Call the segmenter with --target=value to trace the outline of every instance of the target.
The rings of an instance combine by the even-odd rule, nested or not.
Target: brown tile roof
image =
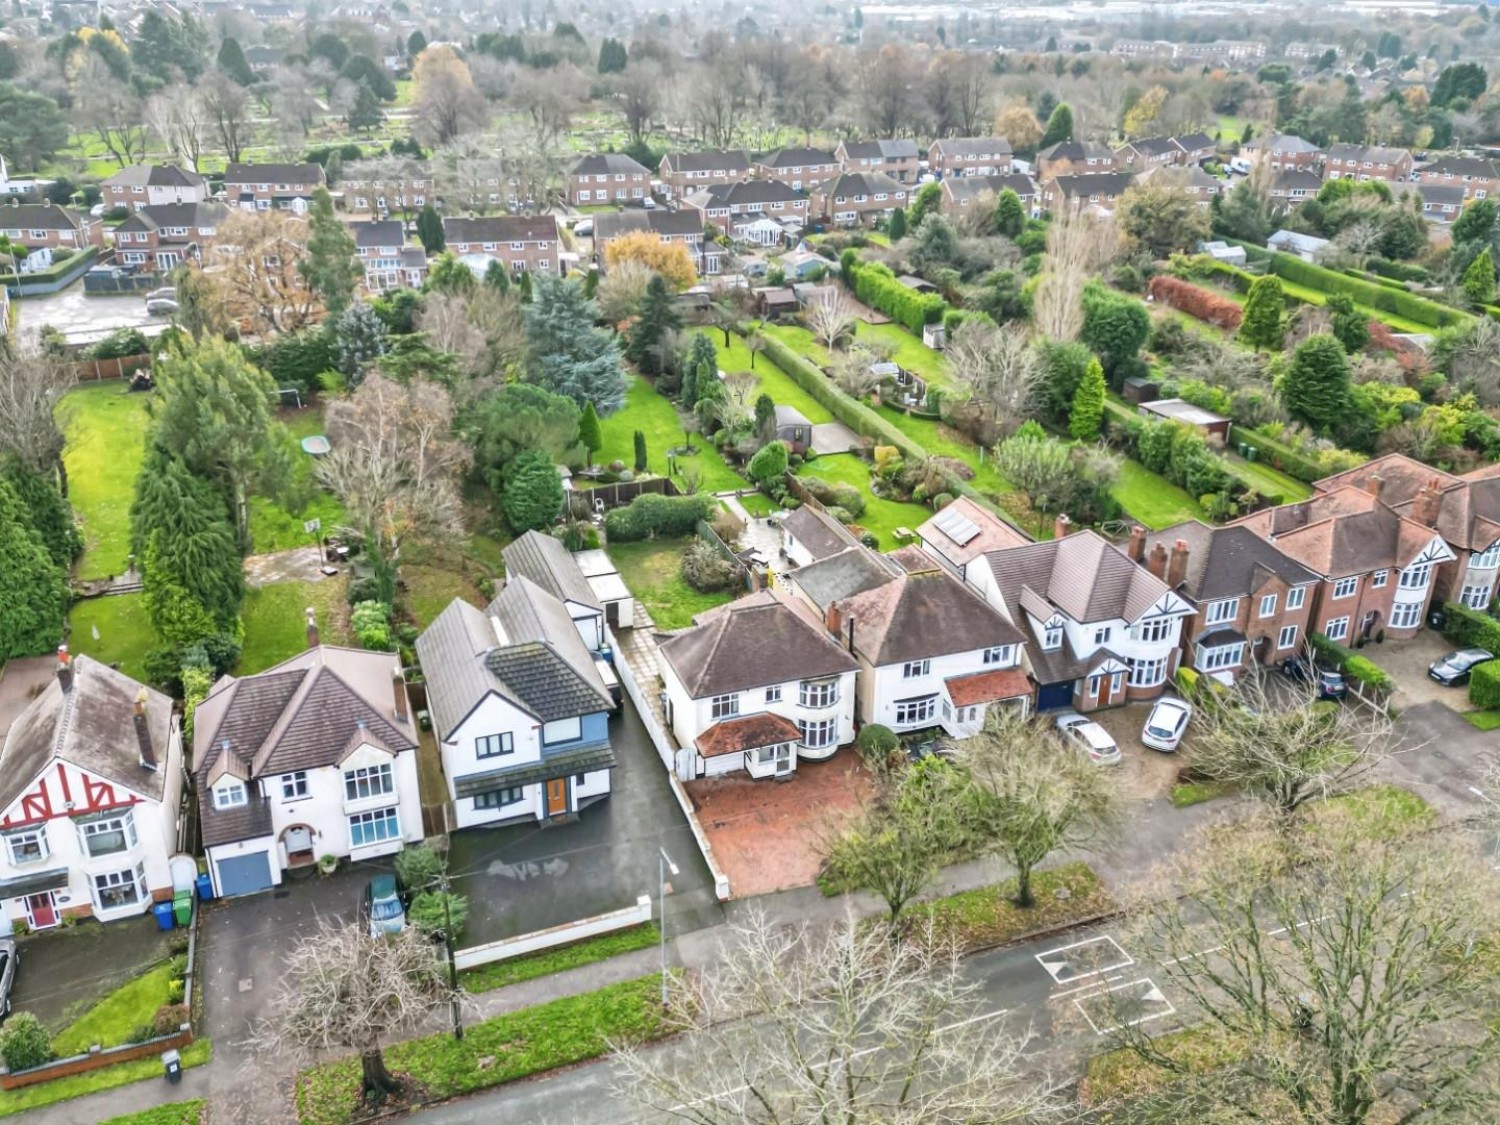
[[[1162,530],[1150,538],[1169,550],[1179,538],[1188,545],[1186,577],[1177,590],[1197,602],[1248,595],[1261,586],[1267,577],[1273,574],[1292,585],[1317,581],[1318,575],[1280,551],[1276,546],[1243,526],[1211,527],[1199,521],[1189,521]]]
[[[805,547],[816,561],[830,557],[858,544],[857,538],[838,520],[810,504],[805,504],[785,516],[782,521],[783,531]]]
[[[1164,582],[1133,562],[1124,552],[1091,530],[1082,530],[1061,538],[987,553],[995,580],[1008,605],[1023,605],[1022,594],[1029,591],[1042,606],[1055,606],[1077,623],[1119,619],[1135,621],[1170,591]]]
[[[1254,513],[1235,522],[1274,544],[1285,554],[1329,579],[1408,565],[1435,537],[1435,530],[1406,517],[1362,489],[1346,485],[1306,500]]]
[[[854,621],[854,649],[877,667],[906,661],[977,650],[993,646],[1022,643],[1023,634],[966,585],[951,577],[916,547],[907,550],[927,561],[928,567],[894,577],[888,582],[838,602],[831,608],[841,623]]]
[[[1377,475],[1381,478],[1380,499],[1393,506],[1410,500],[1433,479],[1438,479],[1440,488],[1461,484],[1460,478],[1436,469],[1401,453],[1391,453],[1366,462],[1349,470],[1320,479],[1313,486],[1318,492],[1331,492],[1348,485],[1369,490],[1371,478]]]
[[[936,515],[915,529],[921,539],[944,558],[960,567],[988,551],[1024,545],[1033,541],[1028,536],[968,497],[960,496]],[[973,525],[974,534],[971,538],[963,520]]]
[[[1030,682],[1025,672],[1017,667],[951,678],[945,681],[949,695],[954,706],[961,707],[1030,695]]]
[[[695,746],[704,758],[713,757],[801,740],[800,729],[789,720],[779,715],[768,713],[761,713],[716,723],[697,737]]]

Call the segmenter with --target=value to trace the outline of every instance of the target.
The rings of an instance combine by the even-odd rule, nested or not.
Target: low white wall
[[[652,902],[649,896],[639,896],[634,906],[495,942],[455,951],[455,961],[458,969],[465,969],[576,942],[588,938],[640,925],[650,921],[652,916]]]

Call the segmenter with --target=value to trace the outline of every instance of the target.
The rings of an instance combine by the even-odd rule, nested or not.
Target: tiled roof
[[[534,530],[524,533],[502,549],[502,559],[507,575],[524,576],[561,601],[574,602],[597,611],[603,609],[576,561],[559,539]]]
[[[405,234],[403,224],[397,220],[385,220],[381,221],[355,221],[347,224],[358,249],[376,249],[384,247],[402,247],[405,242]]]
[[[1120,196],[1134,181],[1134,176],[1128,172],[1105,172],[1057,176],[1050,182],[1066,197],[1087,197],[1092,195],[1111,196]]]
[[[1081,530],[1061,538],[987,553],[996,584],[1010,607],[1021,606],[1023,592],[1030,591],[1043,607],[1055,606],[1078,623],[1121,619],[1134,622],[1169,592],[1164,582],[1133,562],[1125,553],[1091,530]]]
[[[604,153],[585,156],[574,165],[571,174],[576,175],[619,174],[649,175],[649,170],[627,155],[620,153]]]
[[[559,238],[556,220],[552,215],[535,216],[496,216],[476,218],[448,217],[443,219],[444,237],[448,243],[557,242]]]
[[[1037,155],[1039,160],[1065,160],[1076,161],[1080,160],[1113,158],[1114,153],[1105,145],[1094,142],[1072,140],[1058,142],[1040,151]]]
[[[878,172],[849,172],[841,174],[833,180],[820,186],[817,192],[828,198],[883,194],[889,195],[894,203],[896,195],[903,195],[909,189],[888,175]]]
[[[1032,541],[1029,537],[967,496],[959,496],[941,511],[916,529],[922,541],[955,565],[961,567],[988,551],[1023,545]]]
[[[828,165],[836,165],[837,161],[833,153],[825,150],[806,147],[787,147],[772,153],[759,159],[756,163],[771,168],[786,168]]]
[[[973,199],[987,193],[999,194],[1008,189],[1014,191],[1023,201],[1035,198],[1038,192],[1037,184],[1030,176],[1019,173],[947,177],[942,182],[943,188],[954,200]]]
[[[1377,164],[1396,164],[1409,157],[1410,153],[1406,150],[1392,147],[1370,146],[1339,142],[1330,145],[1326,154],[1330,161],[1347,161],[1369,162]]]
[[[1324,577],[1333,578],[1405,566],[1435,537],[1435,531],[1403,516],[1362,489],[1345,485],[1306,500],[1256,512],[1235,522],[1272,541],[1281,551]]]
[[[786,515],[782,520],[782,527],[785,533],[804,546],[815,561],[830,557],[858,544],[857,538],[842,524],[824,511],[810,504],[805,504]]]
[[[231,185],[269,184],[306,185],[322,185],[325,181],[324,168],[314,163],[290,164],[258,164],[239,163],[228,165],[224,174],[226,188]]]
[[[1247,595],[1262,584],[1266,575],[1273,574],[1292,585],[1315,581],[1319,577],[1303,565],[1285,555],[1269,542],[1242,526],[1211,527],[1199,521],[1189,521],[1162,530],[1150,538],[1170,549],[1179,538],[1188,545],[1186,576],[1177,589],[1197,602]]]
[[[199,228],[215,228],[227,219],[230,212],[226,206],[215,202],[207,201],[192,203],[176,203],[145,206],[135,211],[115,228],[116,233],[148,232],[165,228],[187,228],[190,236],[196,237]]]
[[[104,182],[104,186],[134,187],[139,186],[203,187],[206,183],[204,177],[197,173],[174,165],[132,165],[118,171]]]
[[[0,205],[0,230],[12,229],[67,230],[79,230],[82,224],[81,217],[52,203],[36,204],[22,204],[13,203]]]
[[[670,166],[674,172],[748,172],[750,162],[748,154],[743,150],[714,150],[709,151],[670,153],[662,159],[670,161]]]
[[[671,211],[659,208],[654,210],[632,209],[597,214],[594,218],[595,244],[599,245],[625,234],[637,231],[646,231],[667,236],[703,236],[703,222],[697,212],[690,210]]]
[[[855,141],[843,141],[843,148],[847,159],[854,160],[915,160],[919,155],[918,149],[913,139],[898,139]]]
[[[837,600],[851,597],[885,583],[900,572],[900,567],[887,557],[858,545],[821,559],[794,571],[787,572],[782,576],[794,585],[821,611]]]
[[[1030,683],[1025,671],[1018,667],[977,673],[945,680],[945,685],[954,706],[963,707],[1030,695]]]
[[[798,192],[782,181],[776,180],[753,180],[740,183],[713,185],[700,191],[696,191],[685,197],[697,207],[708,209],[727,207],[758,207],[777,202],[788,202],[802,198]]]
[[[1150,137],[1128,142],[1114,151],[1118,152],[1130,148],[1145,156],[1151,156],[1179,152],[1179,147],[1172,138],[1162,137]]]
[[[1005,137],[950,137],[941,138],[934,143],[934,147],[940,149],[941,156],[952,159],[957,159],[1011,154],[1012,146]]]
[[[714,757],[791,742],[796,743],[802,738],[799,728],[788,719],[769,711],[720,722],[708,728],[695,741],[696,749],[705,758]]]

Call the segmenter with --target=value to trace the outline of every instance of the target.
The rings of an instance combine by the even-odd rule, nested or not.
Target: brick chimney
[[[154,772],[158,769],[158,762],[154,751],[146,708],[149,693],[145,687],[141,687],[135,699],[133,711],[133,721],[139,749],[140,763],[143,769]]]
[[[320,636],[314,607],[306,607],[306,627],[308,649],[316,649],[320,643]]]
[[[404,724],[408,722],[409,706],[404,677],[399,663],[394,666],[392,673],[392,685],[394,701],[394,713],[397,720]]]
[[[836,638],[841,637],[843,625],[843,617],[837,602],[832,602],[825,608],[824,624],[829,633]]]
[[[57,678],[63,692],[67,692],[71,690],[74,674],[67,645],[60,645],[57,651],[57,661],[56,672]]]
[[[1434,527],[1438,517],[1441,505],[1441,494],[1438,480],[1434,477],[1417,493],[1411,511],[1412,518],[1427,527]]]
[[[1139,564],[1143,561],[1145,552],[1146,529],[1140,525],[1134,525],[1131,529],[1128,542],[1127,553],[1131,560]]]
[[[1384,478],[1377,473],[1373,473],[1367,478],[1365,486],[1368,493],[1372,496],[1378,499],[1382,493],[1384,485]]]
[[[1147,564],[1147,569],[1158,578],[1163,578],[1165,573],[1167,561],[1167,550],[1159,539],[1152,547]]]
[[[1055,517],[1054,526],[1054,538],[1060,539],[1066,536],[1069,532],[1071,528],[1071,521],[1066,513],[1060,513]]]
[[[1189,553],[1188,546],[1185,540],[1179,538],[1174,542],[1168,564],[1165,579],[1168,586],[1175,589],[1185,580]]]

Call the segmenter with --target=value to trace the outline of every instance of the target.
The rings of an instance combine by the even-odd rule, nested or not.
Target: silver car
[[[1065,740],[1085,752],[1094,764],[1104,766],[1118,765],[1121,760],[1120,749],[1104,727],[1071,709],[1055,715],[1054,724]]]
[[[20,957],[18,946],[13,937],[0,937],[0,1020],[10,1014],[12,1006],[11,995]]]

